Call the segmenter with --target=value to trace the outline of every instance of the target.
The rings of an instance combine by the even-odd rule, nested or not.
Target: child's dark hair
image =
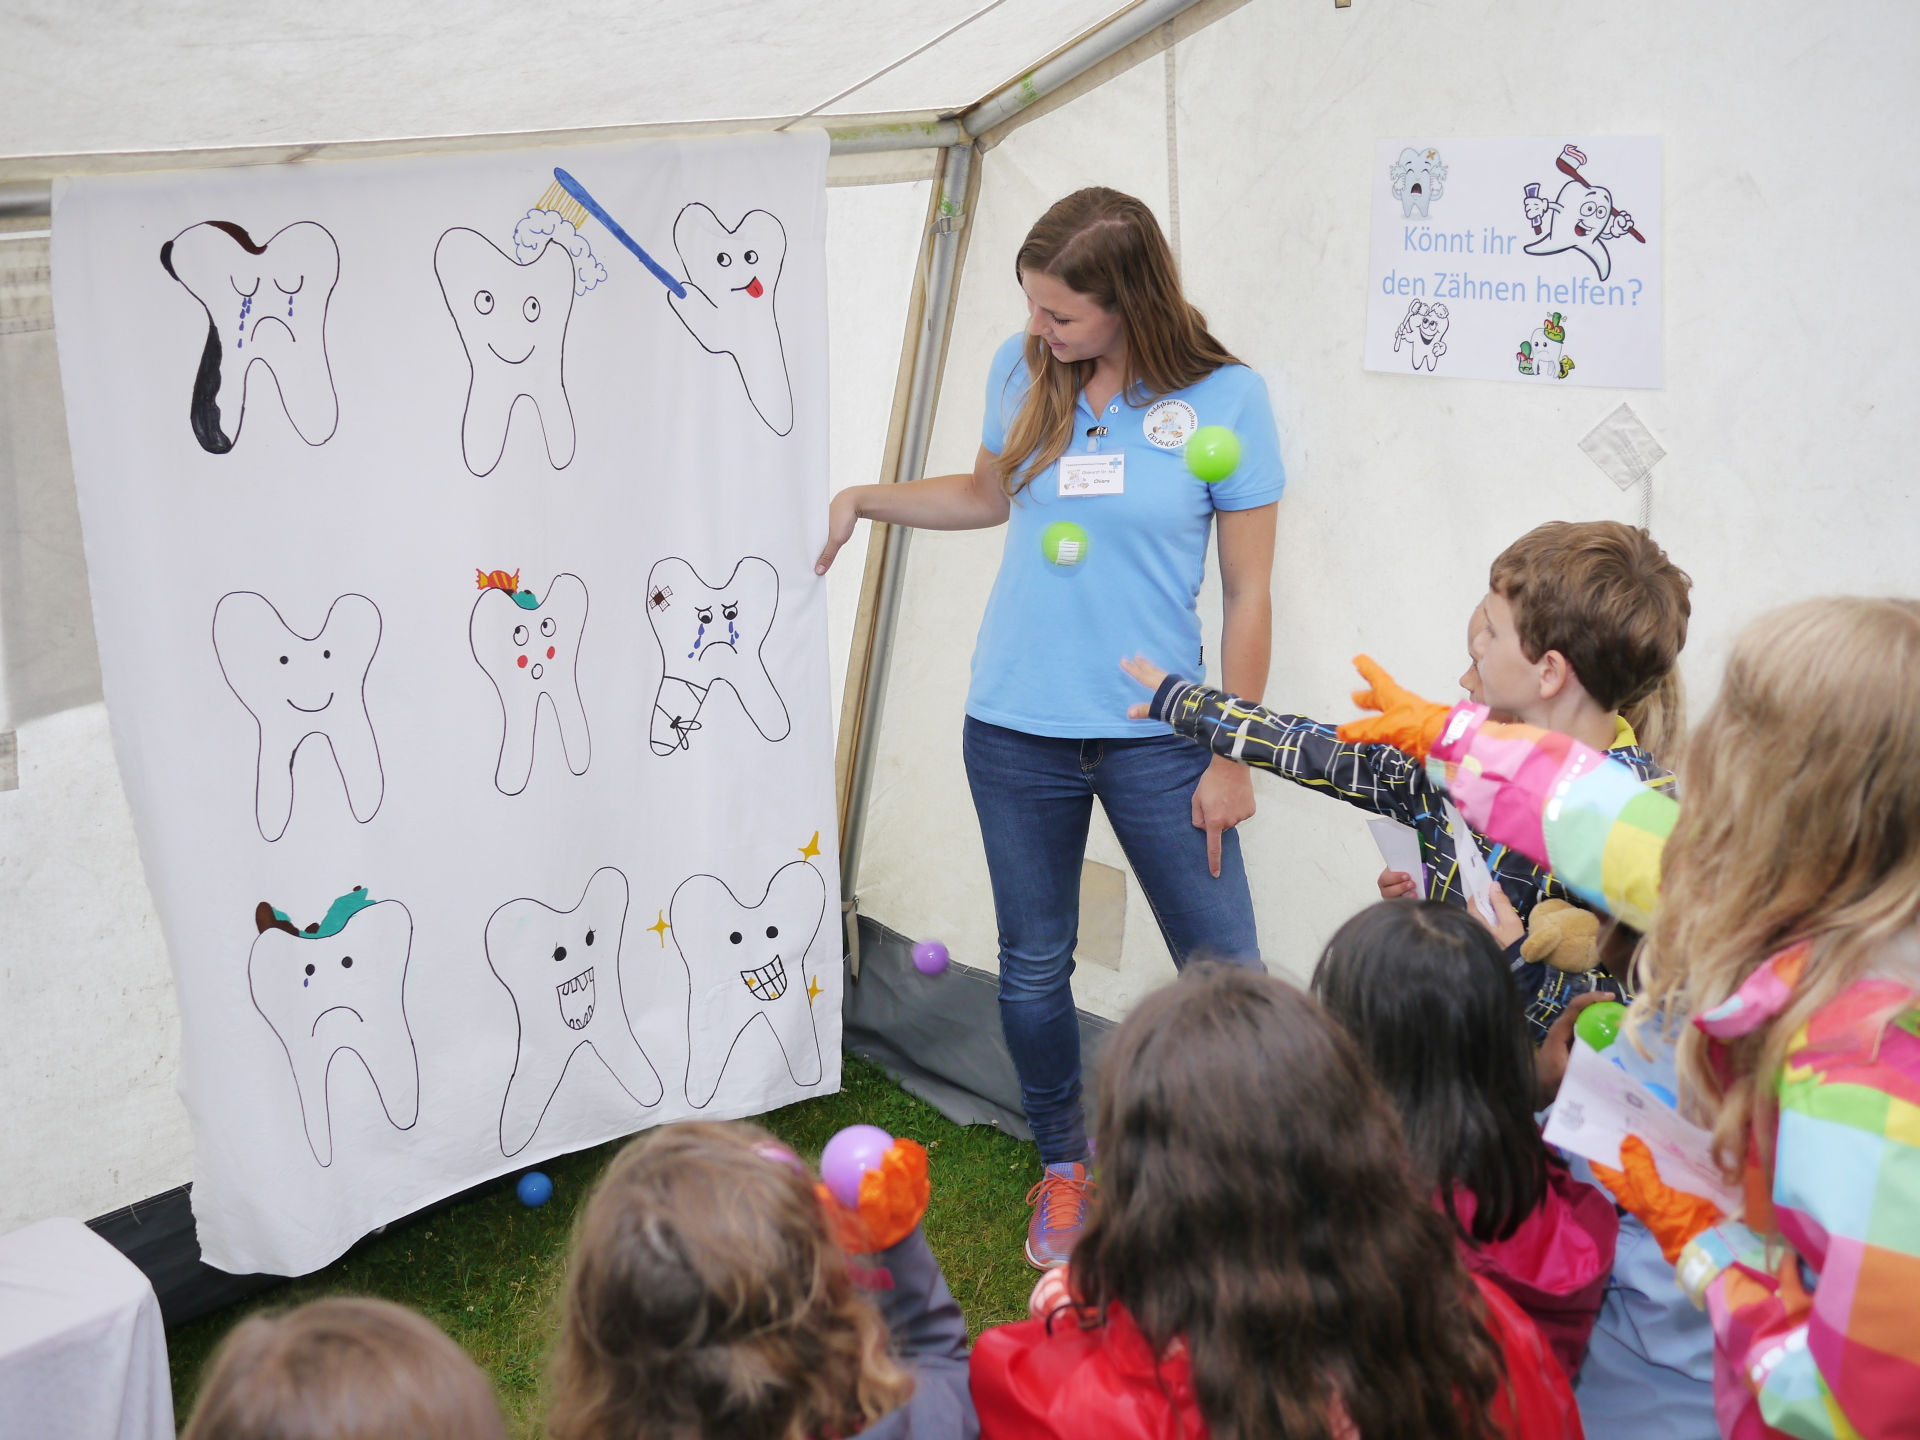
[[[768,1133],[748,1124],[681,1123],[645,1135],[623,1148],[595,1189],[578,1222],[561,1304],[562,1328],[553,1363],[548,1433],[555,1440],[690,1440],[694,1437],[764,1440],[856,1434],[909,1398],[914,1381],[892,1355],[885,1321],[854,1287],[844,1253],[831,1237],[813,1181]]]
[[[1521,1005],[1508,963],[1488,930],[1468,912],[1436,902],[1399,900],[1376,903],[1348,920],[1325,947],[1312,978],[1312,990],[1353,1037],[1398,1108],[1419,1182],[1436,1196],[1462,1233],[1481,1244],[1509,1237],[1542,1200],[1547,1184],[1547,1153],[1534,1120],[1535,1070]],[[1475,1200],[1471,1227],[1460,1226],[1454,1204],[1454,1184],[1465,1186]]]
[[[1145,998],[1110,1039],[1101,1057],[1096,1130],[1101,1184],[1072,1260],[1073,1286],[1094,1317],[1121,1303],[1158,1354],[1179,1338],[1190,1356],[1195,1398],[1214,1440],[1329,1440],[1337,1400],[1362,1435],[1474,1440],[1488,1434],[1487,1410],[1504,1378],[1502,1361],[1448,1226],[1412,1180],[1393,1108],[1350,1040],[1312,998],[1267,975],[1211,964],[1194,964],[1177,981]]]

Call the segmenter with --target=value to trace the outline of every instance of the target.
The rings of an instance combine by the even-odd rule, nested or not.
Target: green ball
[[[1231,429],[1217,424],[1199,427],[1189,439],[1185,447],[1185,459],[1190,472],[1205,483],[1216,483],[1230,477],[1236,470],[1241,458],[1241,446],[1237,436]]]
[[[1068,569],[1085,561],[1090,547],[1088,536],[1082,526],[1070,521],[1058,521],[1048,526],[1042,536],[1042,553],[1049,563]]]
[[[1581,1011],[1575,1021],[1576,1034],[1595,1050],[1604,1050],[1617,1038],[1627,1007],[1616,1001],[1603,1001],[1590,1005]]]

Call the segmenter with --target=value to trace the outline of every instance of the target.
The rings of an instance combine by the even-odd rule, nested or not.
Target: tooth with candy
[[[309,638],[292,629],[265,596],[244,590],[227,594],[216,604],[211,631],[217,660],[231,689],[256,722],[258,734],[255,807],[258,830],[267,841],[279,841],[289,826],[294,803],[294,772],[299,750],[310,740],[324,741],[340,773],[350,811],[361,824],[370,821],[383,803],[384,774],[364,695],[365,680],[382,634],[382,618],[372,600],[361,594],[342,595],[333,602],[320,629]]]
[[[190,424],[201,447],[217,455],[230,451],[241,433],[247,390],[258,362],[263,365],[297,434],[309,445],[325,444],[338,426],[338,404],[326,351],[325,328],[329,303],[341,269],[337,244],[325,227],[307,220],[284,227],[261,246],[233,221],[210,221],[190,226],[160,248],[161,266],[199,302],[210,323],[191,399]]]
[[[575,452],[575,425],[564,385],[564,346],[575,290],[575,262],[566,247],[550,239],[528,263],[519,263],[473,229],[458,228],[447,231],[436,246],[434,262],[443,295],[467,353],[471,376],[462,430],[462,449],[468,469],[479,477],[493,472],[503,456],[511,420],[521,400],[527,400],[541,428],[551,466],[566,468]]]
[[[527,897],[508,901],[493,912],[484,930],[488,963],[513,1000],[518,1024],[518,1049],[502,1106],[499,1133],[502,1155],[515,1155],[532,1140],[580,1050],[591,1049],[636,1107],[655,1106],[664,1092],[658,1074],[631,1032],[622,993],[620,954],[629,888],[624,873],[608,866],[593,872],[577,905],[563,911]],[[624,1109],[585,1126],[586,1130],[631,1119],[631,1111]]]
[[[411,1130],[420,1113],[418,1060],[406,1013],[404,992],[413,926],[409,910],[396,900],[374,902],[363,886],[335,899],[323,920],[299,928],[282,912],[263,900],[255,910],[256,933],[246,970],[253,1003],[282,1045],[291,1069],[306,1137],[317,1164],[327,1168],[333,1161],[331,1080],[337,1058],[348,1054],[365,1068],[387,1121],[399,1130]]]
[[[784,437],[794,424],[791,387],[776,315],[776,291],[786,252],[786,235],[779,219],[765,210],[750,210],[730,229],[704,203],[685,206],[676,219],[672,236],[687,280],[685,297],[669,294],[669,304],[706,351],[732,356],[753,407],[771,430]]]
[[[518,575],[497,571],[478,574],[480,593],[470,617],[470,643],[474,656],[497,690],[503,710],[503,733],[494,783],[504,794],[517,795],[525,789],[531,775],[542,705],[552,717],[569,771],[584,775],[590,761],[590,733],[579,691],[576,670],[579,647],[588,612],[588,591],[581,578],[566,572],[556,576],[543,601],[518,585]]]
[[[735,694],[752,725],[769,741],[783,740],[791,729],[788,712],[768,673],[762,648],[777,611],[779,582],[776,568],[759,556],[743,557],[722,585],[708,585],[684,558],[669,557],[654,564],[646,589],[648,615],[663,657],[663,676],[654,707],[650,746],[660,756],[688,747],[692,733],[701,728],[700,714],[718,685]]]
[[[702,873],[681,882],[668,905],[668,923],[689,977],[689,1054],[685,1093],[690,1106],[703,1109],[713,1098],[730,1063],[768,1076],[774,1061],[766,1042],[772,1040],[793,1083],[808,1087],[823,1078],[822,1058],[810,1008],[818,990],[806,972],[805,958],[819,930],[826,905],[825,885],[818,871],[801,859],[777,869],[758,901],[744,904],[720,878]]]

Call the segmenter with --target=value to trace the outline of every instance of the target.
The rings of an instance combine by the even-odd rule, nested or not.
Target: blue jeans
[[[1155,916],[1177,968],[1196,957],[1260,967],[1254,914],[1237,832],[1222,835],[1221,876],[1208,872],[1206,834],[1192,825],[1192,793],[1212,759],[1208,750],[1177,734],[1086,740],[1039,737],[968,717],[964,720],[963,753],[990,871],[999,937],[999,1014],[1021,1086],[1023,1104],[1043,1163],[1082,1161],[1088,1153],[1082,1108],[1079,1030],[1071,991],[1081,875],[1093,801],[1098,796]]]

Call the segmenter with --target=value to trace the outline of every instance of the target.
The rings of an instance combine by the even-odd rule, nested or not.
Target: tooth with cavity
[[[299,930],[265,901],[256,908],[256,933],[246,970],[253,1003],[279,1040],[290,1065],[306,1139],[319,1166],[330,1167],[333,1159],[331,1079],[337,1057],[349,1054],[365,1068],[387,1121],[399,1130],[411,1130],[419,1114],[418,1060],[406,1013],[404,992],[412,932],[411,912],[396,900],[373,902],[362,886],[335,901],[326,920]]]
[[[728,1067],[736,1068],[736,1100],[774,1094],[780,1066],[795,1085],[812,1086],[823,1077],[822,1057],[811,1011],[814,990],[806,972],[806,957],[820,929],[826,901],[824,880],[806,861],[792,861],[775,872],[758,900],[744,904],[719,877],[702,873],[681,882],[668,905],[668,923],[689,978],[689,1054],[685,1092],[689,1105],[701,1109],[711,1102]],[[741,1083],[750,1076],[758,1085],[750,1091]]]
[[[579,690],[576,669],[581,636],[588,613],[588,591],[580,577],[562,572],[535,605],[522,604],[535,598],[532,592],[484,588],[470,615],[470,644],[476,660],[495,686],[503,709],[503,732],[494,781],[503,794],[518,795],[525,789],[531,775],[542,705],[552,717],[569,771],[575,775],[585,774],[590,761],[590,732]]]
[[[657,693],[650,735],[651,749],[663,756],[687,747],[716,685],[733,693],[759,734],[771,741],[783,740],[790,731],[789,714],[767,671],[763,647],[777,611],[779,583],[776,569],[762,557],[749,556],[738,561],[724,583],[708,585],[684,558],[669,557],[654,564],[646,588],[648,615],[662,654],[662,681]]]
[[[593,872],[577,905],[564,911],[527,897],[509,901],[495,909],[484,930],[488,963],[513,1000],[518,1023],[518,1049],[502,1106],[498,1137],[503,1155],[512,1156],[525,1148],[541,1125],[578,1053],[590,1048],[635,1107],[652,1107],[664,1094],[660,1078],[630,1028],[622,993],[620,951],[628,902],[628,884],[623,872],[608,866]],[[569,1137],[599,1134],[633,1121],[633,1109],[616,1101],[603,1115],[568,1109]]]
[[[369,597],[352,592],[333,601],[319,630],[309,638],[294,630],[262,594],[246,591],[226,594],[216,605],[211,631],[216,657],[229,686],[254,719],[258,734],[255,807],[258,832],[272,843],[287,831],[294,804],[294,772],[299,750],[310,740],[324,741],[336,764],[353,818],[365,824],[378,812],[384,795],[384,774],[364,695],[365,680],[383,631],[380,613]]]
[[[792,394],[776,313],[776,293],[786,251],[785,230],[778,218],[764,210],[750,210],[731,229],[705,204],[686,205],[675,221],[672,237],[687,279],[685,297],[669,294],[669,303],[695,339],[710,353],[732,357],[753,408],[774,433],[785,436],[793,426]]]
[[[468,469],[478,477],[492,473],[504,455],[511,419],[521,399],[527,400],[542,430],[550,465],[557,469],[568,466],[575,452],[575,426],[564,384],[564,346],[574,295],[575,265],[566,247],[550,239],[530,262],[519,263],[475,230],[458,228],[447,231],[436,246],[434,261],[443,294],[467,354],[471,375],[462,429],[462,449]]]
[[[241,432],[248,387],[258,361],[272,380],[288,418],[303,441],[315,447],[328,441],[338,426],[338,402],[326,353],[325,324],[340,265],[337,243],[324,227],[312,221],[297,222],[275,233],[264,245],[256,244],[242,226],[225,220],[192,225],[161,247],[160,263],[200,304],[210,323],[191,399],[190,424],[200,445],[214,455],[231,451]]]

